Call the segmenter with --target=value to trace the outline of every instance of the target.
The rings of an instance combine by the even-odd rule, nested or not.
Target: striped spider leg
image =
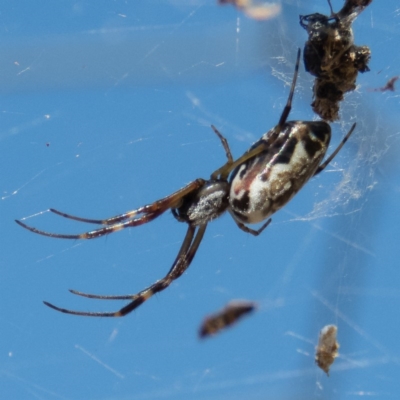
[[[162,199],[134,210],[103,220],[90,219],[74,216],[51,208],[50,211],[63,217],[81,222],[103,225],[106,225],[101,228],[80,234],[62,234],[47,232],[27,225],[19,220],[14,221],[24,228],[32,232],[45,236],[64,239],[91,239],[107,235],[120,230],[145,224],[155,219],[169,209],[177,208],[184,197],[204,186],[205,180],[201,179],[196,179],[176,192]]]

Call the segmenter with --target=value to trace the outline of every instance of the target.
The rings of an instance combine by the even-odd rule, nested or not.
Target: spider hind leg
[[[76,311],[58,307],[48,302],[44,302],[45,305],[57,311],[72,315],[96,317],[121,317],[126,315],[138,307],[155,294],[165,290],[171,283],[182,275],[190,265],[195,255],[204,235],[207,224],[197,227],[189,225],[186,235],[179,252],[171,268],[165,277],[159,280],[147,288],[138,293],[133,295],[113,296],[105,296],[88,294],[71,290],[72,293],[86,297],[97,299],[115,300],[116,299],[129,299],[132,301],[116,312],[90,312]]]

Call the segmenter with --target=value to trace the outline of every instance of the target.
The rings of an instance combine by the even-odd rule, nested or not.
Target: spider
[[[258,236],[272,220],[267,218],[287,203],[309,179],[323,170],[332,160],[340,150],[355,128],[354,124],[336,149],[326,160],[322,162],[330,142],[331,130],[329,124],[323,121],[287,121],[291,108],[299,67],[301,49],[299,49],[294,74],[288,99],[277,125],[265,134],[246,152],[234,161],[227,141],[213,125],[212,128],[220,140],[226,153],[227,161],[223,166],[212,173],[209,180],[197,179],[172,194],[145,206],[104,220],[88,219],[67,214],[54,209],[49,210],[60,216],[82,222],[103,225],[100,229],[74,235],[51,233],[31,227],[16,219],[19,225],[35,233],[50,237],[66,239],[91,239],[103,236],[126,228],[140,226],[153,220],[170,209],[177,220],[188,224],[187,232],[180,249],[169,271],[165,276],[137,294],[121,295],[99,295],[70,290],[73,294],[93,299],[114,300],[130,300],[129,303],[116,312],[87,312],[65,309],[46,302],[44,304],[60,312],[82,316],[121,317],[131,312],[155,294],[162,291],[183,274],[190,265],[203,238],[208,223],[217,218],[228,210],[239,228],[248,233]],[[267,220],[258,230],[253,230],[245,225],[259,222]]]

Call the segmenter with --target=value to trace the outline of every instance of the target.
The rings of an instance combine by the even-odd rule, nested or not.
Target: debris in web
[[[223,5],[227,4],[231,4],[241,11],[246,15],[251,18],[257,20],[264,20],[271,19],[275,17],[280,14],[281,10],[281,4],[262,1],[252,0],[218,0],[218,4]]]
[[[395,76],[391,78],[390,78],[384,86],[379,88],[369,90],[372,91],[376,91],[374,92],[380,91],[378,92],[393,91],[393,92],[395,91],[395,87],[394,85],[396,81],[400,78],[400,76]]]
[[[316,348],[316,354],[315,361],[318,366],[329,376],[329,372],[330,368],[338,354],[339,344],[337,341],[337,327],[334,325],[325,325],[320,332],[318,344]]]
[[[354,38],[352,24],[358,15],[370,4],[373,0],[346,0],[341,10],[336,13],[331,9],[331,17],[318,13],[300,16],[300,25],[308,32],[308,39],[304,48],[304,61],[305,69],[311,74],[316,77],[313,88],[313,101],[311,105],[314,111],[323,119],[331,122],[339,119],[339,104],[343,99],[345,94],[355,89],[358,72],[365,72],[369,71],[368,63],[371,56],[371,52],[368,46],[358,46],[354,44]]]
[[[202,338],[214,335],[218,333],[223,329],[227,328],[235,323],[245,315],[253,312],[256,308],[256,303],[245,300],[233,300],[226,305],[223,309],[219,311],[214,314],[207,316],[204,320],[199,330],[199,336]]]

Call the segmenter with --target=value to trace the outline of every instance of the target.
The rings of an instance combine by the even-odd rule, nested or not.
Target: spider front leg
[[[198,190],[206,183],[203,179],[196,179],[181,189],[172,194],[150,204],[112,218],[105,220],[107,226],[91,231],[79,234],[60,234],[43,231],[27,225],[21,221],[17,220],[15,222],[24,228],[40,235],[56,238],[67,239],[91,239],[103,236],[123,229],[142,225],[155,219],[169,209],[174,208],[178,208],[183,199],[189,194]],[[73,219],[84,222],[95,221],[102,223],[101,220],[86,220],[79,217],[75,217],[56,211],[57,214]],[[111,221],[122,221],[128,219],[130,220],[123,222],[115,223],[111,225]],[[129,218],[142,214],[140,217],[130,219]]]
[[[58,307],[46,302],[44,304],[58,311],[68,314],[81,316],[100,317],[121,317],[126,315],[138,307],[155,294],[165,290],[171,283],[182,275],[190,265],[195,255],[204,235],[207,224],[197,226],[189,225],[185,238],[178,254],[170,270],[166,276],[140,292],[136,294],[119,296],[105,296],[88,294],[75,291],[70,291],[74,294],[96,299],[128,299],[132,301],[117,312],[84,312],[71,310]],[[197,228],[197,233],[195,233]]]
[[[233,159],[227,139],[222,135],[214,125],[211,125],[211,127],[220,140],[224,148],[226,155],[227,159],[228,159],[227,163],[233,163]]]
[[[132,218],[140,214],[149,214],[163,210],[165,211],[170,208],[175,208],[174,201],[201,187],[204,183],[204,179],[197,179],[194,181],[189,183],[188,185],[169,196],[150,204],[107,219],[101,220],[83,218],[62,212],[52,208],[48,210],[65,218],[83,222],[104,225],[112,225]]]
[[[158,217],[161,213],[150,213],[138,218],[131,220],[127,222],[116,224],[108,226],[95,230],[79,234],[59,234],[43,231],[33,227],[31,227],[18,220],[14,221],[18,224],[24,228],[34,233],[50,237],[64,239],[91,239],[99,237],[110,234],[117,231],[127,228],[142,225],[149,222]]]

